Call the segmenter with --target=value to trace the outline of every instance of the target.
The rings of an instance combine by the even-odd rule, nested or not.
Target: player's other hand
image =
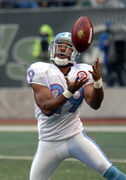
[[[78,77],[76,77],[75,81],[71,82],[68,78],[68,77],[65,76],[66,82],[67,80],[68,90],[72,93],[74,93],[82,87],[88,80],[87,76],[86,78],[81,78],[81,79]]]
[[[94,80],[95,81],[99,80],[101,77],[101,71],[99,62],[99,58],[97,58],[94,65],[92,65],[93,71],[88,71],[91,73]]]

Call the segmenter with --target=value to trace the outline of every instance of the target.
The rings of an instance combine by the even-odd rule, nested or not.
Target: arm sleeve
[[[42,75],[35,67],[31,65],[28,69],[27,72],[27,83],[31,85],[31,84],[35,83],[33,84],[45,85],[44,79]]]

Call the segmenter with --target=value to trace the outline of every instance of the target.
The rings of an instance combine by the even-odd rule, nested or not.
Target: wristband
[[[68,99],[73,95],[69,90],[65,90],[63,93],[64,96]]]
[[[103,84],[102,79],[103,78],[98,79],[100,80],[94,81],[94,87],[97,89],[101,88]]]

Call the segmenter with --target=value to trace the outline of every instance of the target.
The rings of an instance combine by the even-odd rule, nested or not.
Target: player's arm
[[[61,106],[67,101],[69,97],[68,98],[69,94],[71,97],[73,92],[74,93],[77,90],[82,86],[83,86],[83,84],[87,82],[87,79],[83,79],[79,80],[77,77],[76,80],[74,82],[70,82],[67,78],[68,87],[68,91],[62,92],[64,93],[56,97],[53,97],[53,96],[50,89],[44,86],[37,84],[34,83],[31,85],[33,89],[35,100],[37,104],[41,110],[45,115],[50,116]]]
[[[104,96],[103,89],[102,87],[98,89],[94,88],[94,84],[90,84],[84,87],[84,96],[87,103],[94,109],[98,109],[100,106],[102,102]]]
[[[35,100],[37,104],[43,113],[48,116],[52,115],[57,109],[67,101],[67,99],[62,93],[61,95],[54,98],[53,97],[53,96],[50,89],[44,86],[36,84],[32,84],[31,86],[32,86],[34,93]]]
[[[94,66],[91,67],[93,67],[93,71],[88,71],[91,73],[94,80],[94,83],[88,84],[88,85],[84,87],[84,96],[86,101],[93,109],[97,109],[99,108],[104,97],[104,95],[102,83],[101,72],[99,63],[99,59],[97,58]]]

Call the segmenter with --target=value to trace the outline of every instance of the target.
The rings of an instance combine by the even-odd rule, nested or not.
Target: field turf
[[[28,180],[29,178],[29,173],[32,160],[33,157],[37,147],[38,136],[37,132],[0,132],[0,180]],[[126,173],[126,132],[121,133],[102,132],[88,132],[88,135],[92,137],[100,146],[117,167],[125,173]],[[103,179],[105,178],[100,177],[95,171],[84,165],[80,162],[75,160],[67,160],[63,161],[56,171],[51,180],[92,180],[90,179],[97,180]]]

